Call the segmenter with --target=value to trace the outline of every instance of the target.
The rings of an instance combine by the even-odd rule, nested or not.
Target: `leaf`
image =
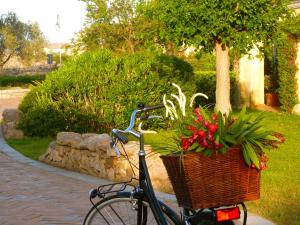
[[[243,149],[242,150],[244,158],[245,161],[248,166],[252,165],[251,164],[251,162],[249,154],[247,149],[243,144]]]
[[[231,135],[227,135],[223,138],[227,143],[235,145],[233,144],[237,144],[237,140],[232,136]]]
[[[223,136],[224,128],[224,124],[221,112],[218,112],[218,133],[221,138]]]
[[[188,151],[195,151],[199,146],[198,142],[195,142],[194,144],[189,147]]]
[[[259,160],[252,146],[247,142],[248,143],[244,143],[246,144],[244,145],[247,150],[248,155],[250,159],[255,165],[258,169],[259,167]]]

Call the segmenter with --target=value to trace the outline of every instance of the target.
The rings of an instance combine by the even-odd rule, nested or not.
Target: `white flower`
[[[181,111],[182,116],[185,117],[186,115],[185,108],[186,110],[186,97],[182,91],[179,85],[172,83],[172,85],[178,89],[178,95],[172,94],[171,93],[171,97],[175,98],[177,101],[179,105],[179,107]],[[170,100],[168,100],[166,99],[166,95],[164,95],[163,98],[163,103],[166,109],[166,117],[170,116],[171,120],[178,119],[178,115],[175,104]],[[196,97],[201,96],[207,99],[208,99],[207,95],[206,95],[202,93],[197,93],[193,95],[190,101],[190,107],[194,106],[193,105],[193,103]]]

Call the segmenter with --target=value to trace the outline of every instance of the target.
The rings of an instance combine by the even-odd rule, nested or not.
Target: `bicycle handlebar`
[[[146,106],[142,104],[139,104],[139,109],[134,110],[132,114],[131,113],[131,117],[129,127],[124,130],[126,132],[127,132],[131,131],[134,126],[135,121],[137,113],[143,112],[144,113],[148,112],[152,110],[163,108],[165,106],[162,104],[152,105]],[[146,117],[149,118],[149,117],[150,116]]]
[[[139,113],[146,113],[153,110],[163,108],[164,106],[163,104],[159,104],[146,106],[143,104],[139,104],[139,108],[134,110],[131,115],[129,126],[124,130],[114,129],[113,128],[112,132],[123,144],[127,143],[128,141],[127,137],[122,134],[126,133],[130,133],[134,135],[136,137],[138,136],[137,133],[132,130],[135,124],[136,115]],[[158,118],[154,116],[148,116],[147,114],[146,118]]]

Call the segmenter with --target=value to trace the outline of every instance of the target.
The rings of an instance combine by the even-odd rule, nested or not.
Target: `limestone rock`
[[[118,145],[122,154],[120,158],[117,158],[114,150],[110,148],[110,136],[107,134],[85,134],[81,135],[76,133],[68,132],[62,132],[57,135],[57,142],[51,142],[47,152],[40,160],[53,165],[66,168],[72,170],[78,171],[113,181],[119,181],[130,180],[133,176],[132,168],[137,176],[138,171],[133,165],[133,169],[128,160],[135,165],[138,166],[138,152],[140,147],[138,142],[131,141],[125,145],[125,148],[127,153],[127,157],[123,156],[125,155],[120,145]],[[171,191],[171,186],[166,171],[161,160],[157,154],[152,154],[151,146],[145,146],[145,150],[147,154],[147,162],[154,188],[165,191]]]
[[[85,139],[90,137],[100,135],[96,133],[84,133],[86,134],[82,134],[83,141],[84,139],[85,141]]]
[[[106,152],[110,145],[110,136],[107,134],[102,134],[98,135],[93,135],[84,139],[79,145],[79,149],[87,149],[91,151],[104,151]]]
[[[3,112],[2,117],[3,115],[3,121],[6,122],[13,122],[18,123],[20,115],[20,111],[17,109],[5,109]]]
[[[24,134],[22,130],[17,129],[17,125],[19,121],[20,113],[20,111],[16,109],[5,109],[3,113],[3,134],[5,138],[9,138],[20,139],[24,137]]]
[[[292,112],[292,113],[296,115],[300,115],[300,104],[298,104],[294,106]]]
[[[4,136],[7,140],[9,138],[18,139],[22,139],[24,136],[24,134],[22,130],[14,129],[8,129],[5,133],[4,131]]]
[[[69,146],[74,148],[78,148],[79,144],[82,142],[82,138],[81,134],[76,133],[72,132],[61,132],[57,134],[57,138],[56,140],[57,144],[65,146]]]

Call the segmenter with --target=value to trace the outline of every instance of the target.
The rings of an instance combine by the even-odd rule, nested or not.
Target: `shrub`
[[[278,54],[278,66],[279,88],[279,96],[282,109],[286,111],[291,112],[293,108],[297,103],[297,84],[296,75],[297,67],[295,63],[297,53],[296,40],[290,36],[287,35],[280,43],[279,41],[277,46]]]
[[[30,84],[34,84],[37,81],[42,81],[45,79],[45,75],[24,75],[22,76],[0,76],[0,87],[15,86],[25,86]]]
[[[148,104],[154,104],[162,101],[161,97],[163,93],[169,93],[171,88],[169,82],[175,82],[182,86],[185,91],[192,94],[195,90],[195,85],[189,81],[193,79],[193,71],[191,66],[187,63],[175,57],[170,57],[148,52],[142,52],[120,56],[115,55],[107,50],[104,50],[90,53],[86,53],[69,60],[59,69],[49,74],[43,83],[33,88],[25,98],[19,107],[22,112],[19,126],[28,136],[42,136],[53,135],[59,131],[90,132],[107,132],[113,127],[127,127],[131,111],[142,101]]]
[[[208,104],[215,104],[216,100],[215,96],[216,84],[216,72],[214,71],[199,71],[195,72],[195,83],[197,88],[196,91],[199,92],[206,94],[208,96],[208,100],[203,99],[205,98],[200,98],[196,99],[197,104],[203,105]],[[231,102],[233,102],[234,93],[236,84],[235,83],[235,78],[233,73],[230,73],[230,77],[231,81],[230,80],[231,92]]]
[[[187,57],[187,61],[192,64],[193,67],[195,71],[212,71],[216,69],[216,58],[214,54],[209,52],[205,52],[204,50],[201,50],[197,52],[198,53],[194,55],[192,54],[191,56]]]

